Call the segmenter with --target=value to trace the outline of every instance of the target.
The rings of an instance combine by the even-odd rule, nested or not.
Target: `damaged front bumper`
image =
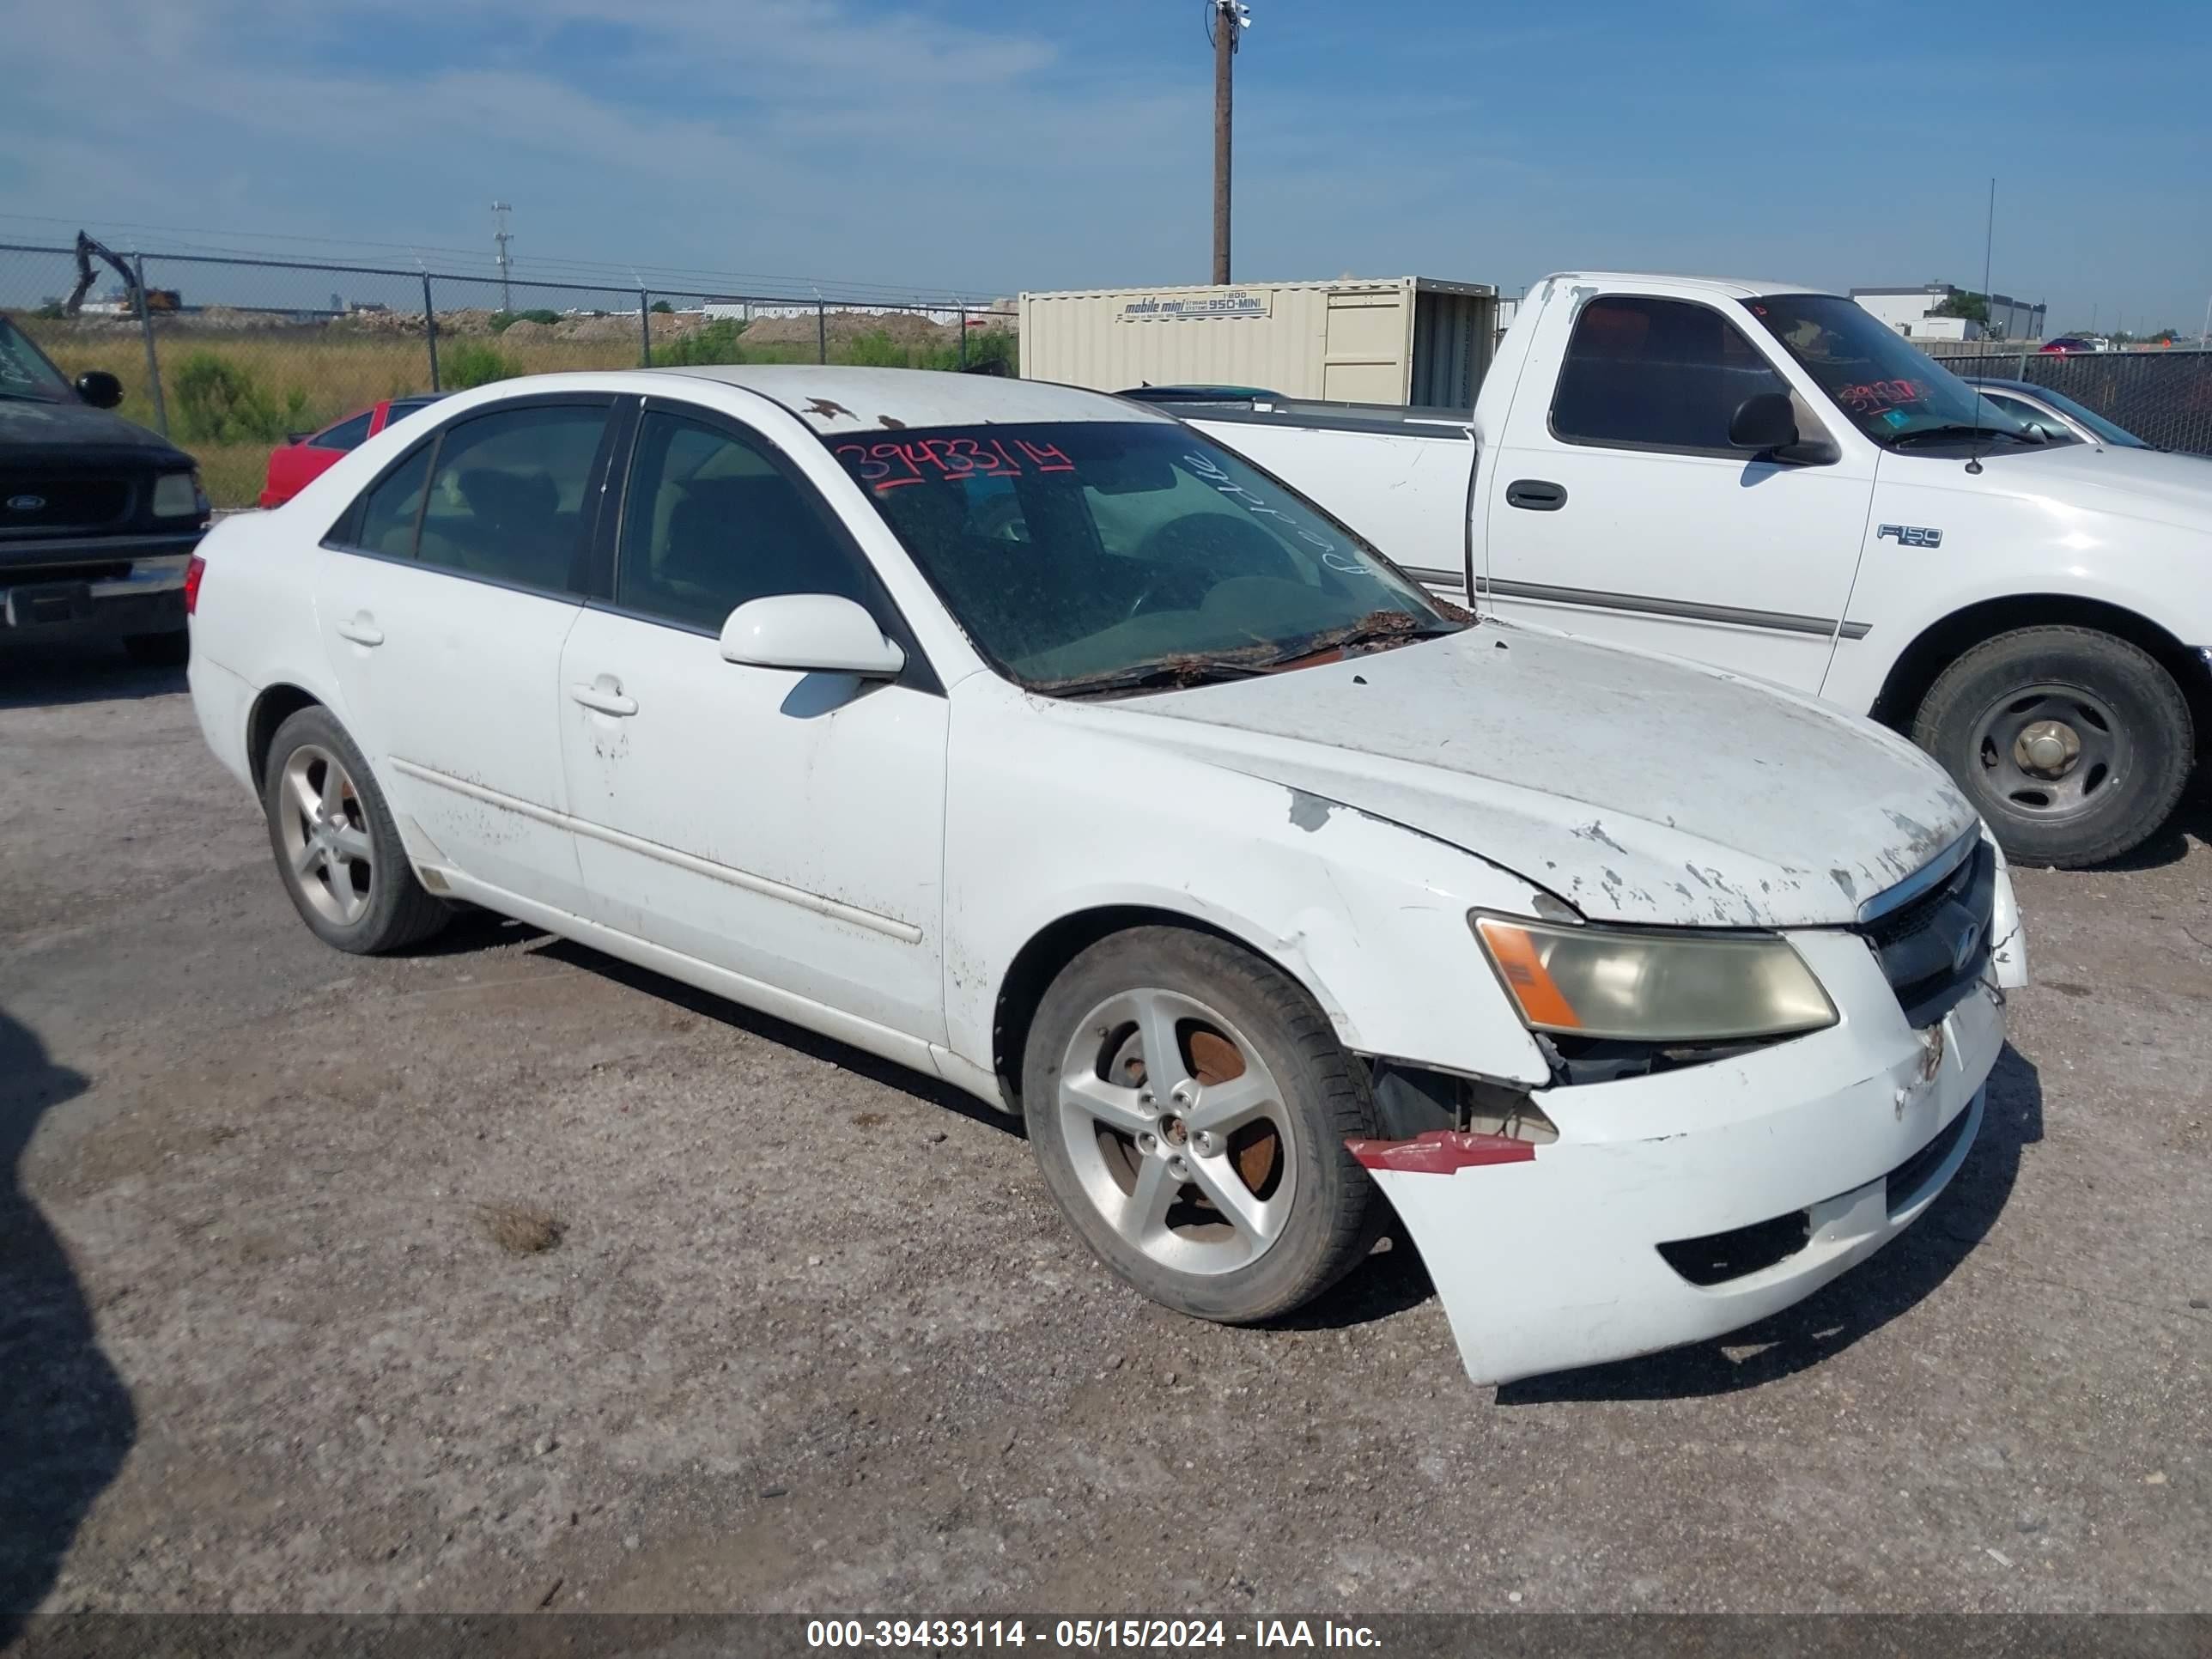
[[[1540,1146],[1469,1135],[1354,1147],[1397,1211],[1434,1280],[1469,1376],[1486,1384],[1609,1361],[1717,1336],[1789,1307],[1875,1252],[1923,1213],[1964,1163],[1981,1124],[1985,1083],[2005,1040],[1997,965],[1936,1024],[1916,1032],[1863,939],[1848,933],[1816,931],[1789,935],[1840,1011],[1836,1026],[1732,1059],[1632,1079],[1539,1091],[1532,1097],[1560,1137]]]

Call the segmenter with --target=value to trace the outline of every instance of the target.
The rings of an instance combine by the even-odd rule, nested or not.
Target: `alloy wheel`
[[[338,926],[351,926],[366,915],[375,890],[373,846],[359,790],[338,757],[320,745],[304,744],[291,753],[282,773],[280,830],[289,878],[320,915]]]
[[[1288,1223],[1299,1172],[1289,1113],[1276,1080],[1255,1048],[1224,1016],[1195,999],[1162,989],[1145,988],[1100,1003],[1078,1026],[1063,1060],[1058,1102],[1064,1141],[1082,1191],[1116,1232],[1152,1260],[1178,1272],[1213,1275],[1249,1266],[1273,1246]]]

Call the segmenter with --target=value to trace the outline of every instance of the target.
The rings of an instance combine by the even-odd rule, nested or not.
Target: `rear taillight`
[[[185,573],[183,590],[185,611],[188,616],[196,614],[197,604],[202,580],[205,568],[205,561],[201,556],[195,554],[191,556]]]

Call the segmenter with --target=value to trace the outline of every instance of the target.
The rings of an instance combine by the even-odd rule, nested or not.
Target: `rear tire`
[[[1112,1269],[1151,1299],[1189,1316],[1231,1324],[1262,1321],[1294,1310],[1339,1280],[1370,1249],[1387,1212],[1370,1178],[1346,1149],[1346,1139],[1376,1133],[1367,1069],[1340,1046],[1328,1021],[1299,984],[1241,948],[1207,934],[1153,926],[1113,935],[1084,951],[1057,976],[1040,1002],[1026,1044],[1022,1075],[1024,1120],[1048,1188],[1078,1233]]]
[[[179,629],[171,632],[125,635],[122,641],[123,647],[133,663],[144,667],[180,667],[188,664],[190,650],[190,635],[187,629]]]
[[[329,710],[317,705],[297,711],[278,726],[264,770],[263,797],[271,846],[288,893],[310,931],[335,948],[356,955],[397,951],[429,938],[444,926],[451,912],[416,878],[386,801],[357,746]]]
[[[2171,675],[2147,653],[2127,641],[2089,629],[2046,625],[2004,633],[1966,653],[1938,678],[1917,711],[1913,738],[1947,769],[1983,816],[2010,860],[2073,869],[2115,859],[2141,845],[2162,825],[2179,799],[2193,763],[2196,740],[2188,703]]]

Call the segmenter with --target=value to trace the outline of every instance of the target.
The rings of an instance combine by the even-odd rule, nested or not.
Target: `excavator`
[[[77,317],[84,299],[95,281],[94,258],[105,261],[121,278],[125,297],[136,313],[140,300],[138,277],[130,262],[80,229],[74,244],[78,280],[62,307],[64,316]],[[181,299],[177,289],[147,288],[143,294],[143,308],[149,314],[179,311]]]

